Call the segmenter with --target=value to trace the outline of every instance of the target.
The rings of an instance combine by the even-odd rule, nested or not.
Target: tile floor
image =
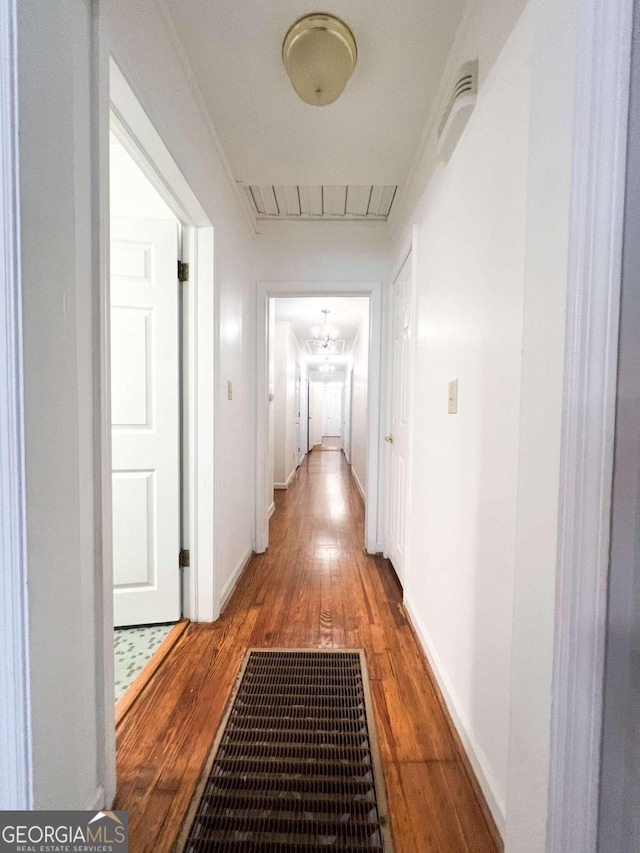
[[[119,700],[150,659],[174,626],[173,624],[164,624],[141,627],[125,628],[116,628],[114,634],[115,680],[115,700]]]

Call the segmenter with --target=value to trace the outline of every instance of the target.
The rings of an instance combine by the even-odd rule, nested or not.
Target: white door
[[[388,446],[389,473],[387,541],[387,553],[400,580],[404,578],[406,550],[406,515],[408,480],[408,417],[410,402],[410,353],[412,326],[411,307],[411,255],[405,262],[393,286],[392,301],[392,331],[391,340],[392,350],[390,383],[391,393],[391,433],[387,436]]]
[[[345,456],[348,462],[350,462],[351,448],[351,399],[352,369],[348,374],[346,383],[343,389],[343,416],[342,420],[343,426],[343,432],[342,443]]]
[[[295,366],[295,389],[294,402],[296,425],[296,445],[297,449],[296,454],[296,465],[299,466],[302,460],[303,455],[302,450],[302,438],[301,415],[301,370],[300,366],[296,361]]]
[[[324,385],[323,410],[323,435],[329,437],[337,437],[341,435],[342,407],[342,386],[337,385]]]
[[[113,495],[114,601],[115,626],[177,621],[181,616],[179,556],[180,546],[179,365],[179,286],[177,278],[177,222],[112,217],[111,228],[111,382]]]

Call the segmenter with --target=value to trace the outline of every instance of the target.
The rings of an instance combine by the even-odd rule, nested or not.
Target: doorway
[[[337,383],[328,383],[324,385],[323,402],[323,445],[325,438],[339,440],[328,442],[329,445],[334,446],[341,447],[342,431],[342,405],[344,390],[344,385]]]
[[[177,622],[181,616],[180,574],[176,571],[181,545],[181,498],[182,484],[180,440],[181,428],[181,374],[180,333],[181,299],[177,269],[183,246],[180,223],[113,133],[110,146],[111,210],[111,372],[113,549],[114,569],[114,622],[116,627]]]
[[[182,423],[181,292],[177,264],[182,261],[182,228],[180,222],[112,131],[110,139],[110,317],[111,340],[110,353],[112,445],[112,495],[115,700],[120,701],[158,651],[182,616],[182,592],[178,558],[182,549],[181,497],[183,480],[181,444]]]
[[[389,408],[389,431],[385,438],[388,460],[386,546],[386,554],[392,563],[399,580],[404,585],[407,560],[407,509],[409,502],[411,465],[410,432],[412,399],[411,386],[412,381],[411,366],[414,361],[413,348],[413,328],[414,296],[412,254],[410,251],[397,275],[391,289],[389,378],[388,383],[390,391]]]
[[[112,597],[114,607],[105,609],[104,627],[105,649],[104,686],[105,704],[116,698],[115,723],[121,722],[190,621],[214,621],[220,612],[215,555],[214,461],[215,449],[213,376],[217,376],[217,295],[214,285],[214,232],[207,215],[113,60],[110,65],[112,184],[111,226],[112,254],[110,287],[103,294],[101,336],[112,345],[103,349],[104,388],[111,388],[111,406],[104,405],[101,426],[103,447],[102,475],[105,484],[103,525],[105,550],[114,554],[104,578],[104,595]],[[114,623],[119,625],[120,642],[114,656]],[[128,196],[128,207],[121,204],[121,195]]]
[[[355,285],[327,294],[320,285],[304,285],[278,285],[278,291],[270,292],[267,285],[259,284],[258,330],[260,335],[264,318],[264,336],[258,340],[257,454],[258,470],[256,548],[258,552],[267,548],[269,511],[275,506],[273,490],[288,489],[305,454],[324,444],[323,435],[341,451],[346,376],[355,375],[359,394],[352,413],[358,429],[350,429],[352,451],[350,471],[365,504],[366,532],[365,547],[372,552],[379,551],[378,514],[377,509],[380,462],[378,415],[380,403],[380,288],[375,285]],[[308,394],[298,394],[297,388],[308,382]],[[296,445],[296,437],[301,438],[304,446]]]

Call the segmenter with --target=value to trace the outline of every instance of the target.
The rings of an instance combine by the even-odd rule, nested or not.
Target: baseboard
[[[281,490],[287,490],[292,481],[297,471],[297,466],[291,472],[287,479],[285,483],[274,483],[274,489]]]
[[[351,465],[351,473],[354,480],[357,488],[364,502],[366,503],[365,491],[358,477],[354,467]]]
[[[276,508],[275,502],[273,501],[269,507],[268,513],[268,517],[271,518]]]
[[[468,769],[473,776],[472,783],[475,781],[480,789],[478,793],[483,797],[495,825],[496,832],[498,836],[497,841],[504,839],[506,824],[505,805],[497,793],[495,782],[488,770],[486,760],[470,729],[468,722],[459,710],[459,705],[452,687],[423,623],[413,607],[409,598],[405,595],[403,604],[413,628],[420,642],[441,694],[444,703],[469,763]]]
[[[231,575],[221,590],[220,599],[220,611],[221,614],[234,591],[237,584],[244,570],[247,566],[254,552],[252,546],[249,547],[234,569]]]

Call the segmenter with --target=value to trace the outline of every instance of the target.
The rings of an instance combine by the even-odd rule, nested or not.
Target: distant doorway
[[[324,386],[323,391],[323,442],[325,437],[336,438],[341,438],[342,432],[342,401],[344,384],[331,383]]]

